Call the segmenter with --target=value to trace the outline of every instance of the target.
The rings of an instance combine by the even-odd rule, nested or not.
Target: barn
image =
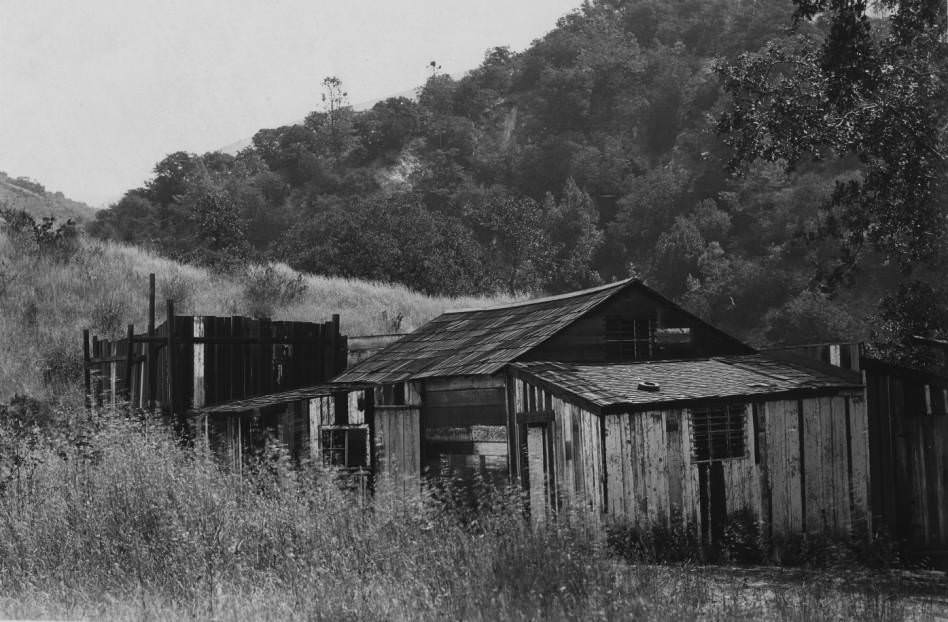
[[[710,535],[721,529],[728,514],[747,510],[779,532],[847,528],[866,515],[864,392],[860,376],[812,363],[785,363],[756,354],[752,348],[694,316],[633,278],[588,290],[496,307],[446,312],[333,379],[341,387],[360,387],[361,398],[345,401],[365,409],[359,420],[369,421],[373,470],[407,477],[480,475],[498,482],[512,482],[527,488],[534,517],[571,506],[605,518],[642,523],[689,521]]]
[[[736,515],[765,526],[769,537],[808,532],[869,532],[867,420],[863,389],[860,376],[753,355],[625,364],[515,363],[508,368],[517,416],[526,427],[526,463],[520,472],[535,517],[540,518],[551,511],[576,510],[642,529],[650,526],[691,527],[706,541],[720,541],[729,518]]]

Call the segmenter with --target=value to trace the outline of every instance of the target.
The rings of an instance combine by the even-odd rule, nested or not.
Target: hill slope
[[[75,256],[63,264],[22,250],[0,231],[0,403],[19,392],[39,396],[74,391],[81,377],[81,330],[87,328],[97,335],[115,338],[123,335],[127,322],[142,328],[146,323],[148,273],[156,273],[158,299],[172,298],[180,312],[207,315],[264,315],[281,320],[326,321],[334,312],[341,315],[342,332],[350,335],[407,332],[446,309],[499,303],[510,299],[429,297],[403,287],[353,279],[331,278],[296,273],[284,265],[252,266],[238,275],[222,276],[197,267],[183,265],[140,249],[115,243],[84,240]]]
[[[0,206],[6,205],[11,208],[24,210],[36,219],[51,216],[61,220],[72,219],[78,222],[85,222],[93,220],[97,211],[86,204],[66,198],[61,192],[49,192],[39,183],[21,178],[14,178],[0,170]]]

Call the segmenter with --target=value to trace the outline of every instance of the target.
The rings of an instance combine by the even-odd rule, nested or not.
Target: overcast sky
[[[0,0],[0,169],[11,175],[33,177],[51,190],[96,206],[118,199],[125,190],[142,185],[159,159],[176,150],[203,153],[251,136],[259,129],[296,121],[319,106],[322,79],[332,74],[341,78],[353,104],[399,94],[425,82],[430,60],[435,60],[448,72],[456,75],[477,66],[488,48],[505,44],[518,52],[554,27],[557,18],[582,4],[580,0],[228,0]]]

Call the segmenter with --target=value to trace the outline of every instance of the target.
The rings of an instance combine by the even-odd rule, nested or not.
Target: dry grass
[[[137,248],[83,239],[79,253],[65,264],[20,249],[0,232],[0,401],[16,393],[43,396],[56,395],[72,388],[81,374],[81,331],[84,327],[101,336],[122,337],[127,323],[133,323],[140,329],[146,324],[148,273],[156,273],[160,322],[166,298],[174,298],[177,312],[207,315],[247,315],[260,305],[254,298],[246,275],[226,276],[177,263]],[[352,335],[394,332],[396,326],[402,332],[410,331],[445,309],[503,302],[508,299],[427,297],[401,286],[303,274],[301,295],[278,304],[266,300],[273,319],[313,321],[327,321],[333,313],[340,313],[343,332]],[[297,274],[284,265],[275,265],[272,272],[294,279]]]
[[[71,430],[86,429],[82,442],[45,442],[24,452],[33,468],[18,478],[8,478],[6,492],[0,496],[0,616],[26,618],[282,620],[315,619],[389,620],[680,619],[872,620],[931,619],[937,610],[868,587],[856,588],[818,577],[783,584],[756,586],[740,580],[722,580],[720,573],[687,566],[640,566],[621,563],[584,533],[555,525],[533,530],[522,520],[516,497],[497,495],[490,509],[464,517],[427,495],[414,500],[383,494],[365,505],[337,488],[328,474],[312,468],[295,472],[280,458],[240,478],[221,471],[206,453],[182,448],[167,431],[114,417],[87,422],[81,413],[65,412]]]

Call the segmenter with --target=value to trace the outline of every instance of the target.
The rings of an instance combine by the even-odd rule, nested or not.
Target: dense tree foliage
[[[768,43],[759,53],[745,53],[719,70],[732,103],[720,122],[733,148],[732,167],[764,158],[792,171],[819,162],[845,163],[849,171],[835,180],[833,191],[824,197],[817,232],[840,243],[839,253],[830,261],[821,261],[815,273],[823,290],[833,294],[844,285],[870,289],[882,301],[875,327],[878,348],[915,364],[923,357],[912,335],[944,335],[948,327],[944,317],[946,252],[946,151],[948,140],[948,48],[945,3],[940,0],[884,0],[875,6],[887,13],[889,19],[872,21],[866,0],[795,0],[797,24],[818,18],[825,34],[817,38],[800,29]]]
[[[239,155],[173,153],[156,165],[154,178],[103,213],[91,229],[100,235],[146,244],[178,258],[223,267],[247,258],[278,259],[314,272],[397,281],[431,293],[498,291],[560,292],[635,274],[713,322],[758,343],[868,337],[873,313],[889,332],[900,316],[899,283],[906,271],[933,273],[944,242],[943,186],[944,88],[943,43],[936,30],[943,15],[924,2],[882,2],[895,12],[887,18],[867,16],[865,3],[830,0],[594,0],[558,21],[556,28],[519,54],[502,47],[488,50],[481,65],[458,80],[441,72],[436,62],[417,99],[391,98],[361,112],[351,109],[341,81],[327,77],[323,102],[300,124],[261,130]],[[914,300],[929,290],[913,288]]]

